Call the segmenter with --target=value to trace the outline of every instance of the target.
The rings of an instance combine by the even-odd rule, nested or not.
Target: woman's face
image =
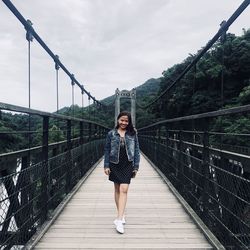
[[[121,116],[118,120],[118,124],[121,129],[125,130],[129,123],[129,121],[128,116]]]

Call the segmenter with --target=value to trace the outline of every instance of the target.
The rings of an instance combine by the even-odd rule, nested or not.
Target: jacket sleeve
[[[109,134],[108,132],[106,139],[106,141],[104,149],[104,168],[109,168],[109,162],[111,161],[109,161],[111,146],[111,139]]]
[[[135,146],[134,161],[134,170],[139,170],[140,154],[139,145],[137,133],[136,132],[135,139]]]

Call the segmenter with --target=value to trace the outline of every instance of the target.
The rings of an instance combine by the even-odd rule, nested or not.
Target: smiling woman
[[[119,114],[117,118],[117,124],[116,128],[110,131],[107,136],[105,148],[104,170],[105,174],[109,176],[110,181],[114,182],[114,191],[115,201],[118,213],[117,218],[114,222],[116,229],[119,233],[124,233],[125,216],[124,216],[127,198],[127,194],[129,186],[131,179],[135,177],[139,167],[140,156],[139,151],[139,147],[137,135],[132,123],[131,114],[125,111]]]

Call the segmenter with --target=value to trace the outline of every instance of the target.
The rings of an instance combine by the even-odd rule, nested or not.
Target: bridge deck
[[[116,211],[113,199],[113,184],[107,180],[103,173],[102,162],[97,167],[66,206],[62,212],[54,223],[36,245],[35,249],[142,249],[212,249],[212,247],[170,190],[158,174],[150,165],[143,156],[140,171],[136,179],[132,179],[128,196],[128,200],[126,214],[126,219],[125,234],[122,235],[117,233],[113,224],[116,215]]]

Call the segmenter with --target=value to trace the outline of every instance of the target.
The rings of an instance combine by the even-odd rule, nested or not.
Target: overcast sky
[[[35,30],[54,53],[59,55],[61,61],[75,77],[94,96],[99,100],[114,94],[116,88],[129,90],[143,83],[150,78],[159,78],[162,72],[173,65],[181,62],[191,53],[195,53],[208,42],[217,31],[222,20],[227,20],[244,0],[104,0],[12,0],[12,2],[26,19],[30,19]],[[23,26],[4,4],[0,0],[0,102],[4,102],[28,107],[28,47]],[[37,42],[33,41],[31,45],[31,108],[47,111],[56,111],[56,79],[53,61]],[[71,80],[60,69],[59,74],[59,108],[71,105]],[[248,7],[229,29],[229,33],[242,34],[242,28],[250,28],[250,7]],[[76,88],[75,93],[76,104],[81,105],[81,96],[79,88]],[[88,103],[85,95],[84,104]]]

